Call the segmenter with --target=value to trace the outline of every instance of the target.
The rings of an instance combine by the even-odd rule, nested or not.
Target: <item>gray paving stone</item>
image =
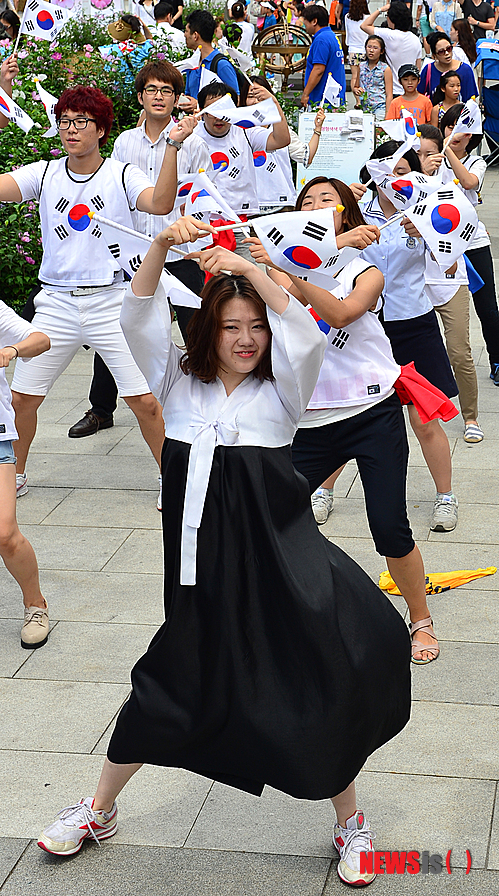
[[[142,457],[118,457],[100,456],[97,462],[89,463],[85,455],[70,456],[65,454],[39,454],[35,452],[29,456],[27,470],[31,485],[75,488],[88,488],[91,484],[97,488],[118,489],[144,489],[157,490],[158,466],[149,451]]]
[[[496,466],[499,448],[499,440],[487,438],[479,446],[480,450],[471,452],[463,441],[458,443],[452,457],[453,468],[465,467],[472,466],[473,468],[492,469]]]
[[[65,399],[74,397],[80,400],[87,396],[90,385],[90,377],[86,374],[73,373],[68,371],[68,374],[64,377],[59,377],[54,384],[49,394],[52,399],[56,399],[61,398]]]
[[[425,776],[431,774],[447,777],[459,777],[494,781],[497,777],[497,746],[499,734],[499,711],[498,707],[436,702],[415,699],[413,703],[410,721],[397,736],[370,756],[365,767],[368,771],[395,772]],[[427,667],[415,669],[413,678],[428,671]],[[477,730],[480,735],[477,741]]]
[[[64,527],[45,525],[47,526],[23,526],[23,533],[30,541],[36,553],[40,568],[84,570],[100,570],[126,540],[133,530],[116,528]]]
[[[460,587],[438,595],[435,601],[433,611],[437,633],[439,637],[445,640],[476,642],[499,643],[499,595],[497,591],[474,591],[467,587]]]
[[[334,853],[331,839],[334,816],[330,800],[316,801],[297,800],[269,787],[265,788],[261,797],[256,797],[215,782],[186,842],[186,846],[207,849],[229,850],[236,852],[251,852],[332,857]]]
[[[499,870],[499,794],[497,794],[495,801],[492,827],[490,843],[490,850],[488,864],[488,869]]]
[[[51,619],[78,622],[89,622],[136,623],[158,626],[164,621],[163,596],[163,574],[129,574],[79,571],[76,577],[74,571],[62,570],[43,570],[41,575],[42,589],[47,596]],[[16,583],[5,569],[0,569],[0,618],[22,618],[21,593]]]
[[[335,496],[334,508],[326,523],[320,526],[322,534],[333,539],[337,536],[341,537],[364,538],[371,537],[365,508],[364,498],[356,499],[351,497],[341,498]],[[421,502],[418,506],[408,506],[408,514],[414,537],[419,540],[425,540],[428,535],[432,504]]]
[[[79,438],[69,438],[67,434],[68,430],[67,425],[59,423],[40,423],[30,451],[30,456],[35,453],[42,454],[60,454],[94,456],[110,454],[112,450],[127,434],[131,428],[121,426],[103,430],[91,437]],[[148,453],[149,449],[139,432],[141,441],[142,453]]]
[[[109,683],[52,681],[49,685],[44,681],[13,679],[0,679],[0,699],[3,717],[0,732],[0,750],[41,751],[59,751],[62,744],[67,752],[90,752],[111,719],[129,693],[129,685]],[[51,648],[49,639],[47,649]]]
[[[495,793],[495,782],[472,780],[460,777],[436,777],[429,773],[423,776],[362,771],[357,780],[357,805],[364,810],[373,830],[378,834],[375,844],[377,850],[427,850],[445,855],[452,848],[452,867],[466,867],[466,848],[471,851],[474,868],[484,868]]]
[[[137,896],[142,893],[152,896],[194,896],[218,896],[222,893],[229,893],[233,896],[299,896],[322,896],[330,861],[322,859],[280,856],[251,855],[180,849],[153,849],[149,847],[124,847],[110,843],[102,843],[102,848],[87,846],[75,861],[53,858],[31,845],[2,891],[2,896],[51,896],[74,896],[82,892],[95,892],[96,882],[108,896]]]
[[[441,541],[445,543],[454,542],[465,544],[476,543],[480,544],[487,542],[496,546],[496,550],[499,555],[499,527],[497,523],[497,505],[481,503],[479,513],[472,504],[464,504],[460,502],[458,524],[454,530],[442,533],[429,531],[428,541]],[[489,496],[492,501],[493,497],[489,492]]]
[[[60,680],[78,682],[116,682],[130,684],[130,672],[134,664],[145,651],[153,636],[157,630],[157,626],[139,625],[121,625],[74,622],[59,622],[50,639],[50,649],[32,651],[29,659],[17,673],[16,678],[55,681]]]
[[[43,520],[43,524],[74,527],[115,527],[161,529],[161,516],[149,491],[106,489],[79,489],[74,490],[65,500],[60,502]]]
[[[30,841],[25,839],[9,838],[4,836],[0,838],[0,888],[22,855]]]
[[[442,657],[423,669],[428,675],[413,675],[413,699],[475,704],[499,705],[499,681],[496,676],[490,676],[490,668],[498,668],[499,660],[499,645],[446,641],[440,640]]]
[[[416,893],[434,896],[481,896],[499,893],[499,874],[492,871],[472,870],[467,876],[464,870],[457,868],[449,876],[445,869],[438,875],[429,874],[425,875],[420,874],[389,875],[378,876],[372,890],[378,896],[412,896]],[[331,875],[325,888],[323,896],[331,896],[345,892],[336,875]]]
[[[439,533],[444,536],[443,540],[434,539],[419,544],[427,573],[445,572],[459,570],[473,570],[499,566],[499,550],[496,544],[476,544],[472,543],[464,544],[453,543],[445,539],[445,533]],[[467,589],[484,591],[499,587],[498,574],[494,573],[472,581],[466,584]],[[433,595],[430,600],[438,606],[439,595]]]
[[[49,395],[43,402],[38,411],[38,418],[39,422],[56,423],[66,414],[71,414],[74,408],[78,406],[79,402],[77,398],[70,398],[66,397],[61,399],[52,398],[49,392]]]
[[[163,573],[162,543],[161,537],[156,530],[135,529],[119,549],[108,562],[105,567],[105,572]]]
[[[0,656],[0,678],[10,678],[20,671],[23,666],[36,650],[29,651],[21,647],[20,638],[20,634],[24,613],[21,601],[19,601],[18,618],[4,618],[2,622],[2,648]],[[51,624],[51,632],[54,627],[53,621]],[[38,648],[38,651],[43,651],[43,648]]]
[[[32,486],[29,481],[29,500],[19,500],[16,504],[18,525],[21,527],[29,524],[34,525],[41,523],[53,509],[59,505],[72,491],[70,488],[47,488]]]

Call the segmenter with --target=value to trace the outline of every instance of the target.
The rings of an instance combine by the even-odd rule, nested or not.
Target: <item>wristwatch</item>
[[[173,146],[176,150],[180,150],[182,146],[182,143],[173,139],[168,136],[166,139],[166,144]]]

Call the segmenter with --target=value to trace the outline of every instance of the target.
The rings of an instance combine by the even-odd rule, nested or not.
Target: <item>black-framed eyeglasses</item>
[[[72,124],[78,130],[84,130],[89,122],[97,123],[95,119],[85,117],[81,117],[71,118],[63,117],[57,121],[57,128],[60,130],[68,130]]]
[[[159,87],[153,85],[149,85],[144,88],[144,93],[149,96],[155,96],[159,93],[164,97],[171,97],[175,92],[173,88],[168,86]]]

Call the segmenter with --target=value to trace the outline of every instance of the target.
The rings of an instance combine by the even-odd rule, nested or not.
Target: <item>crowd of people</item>
[[[482,326],[493,382],[499,386],[499,318],[489,237],[481,223],[464,256],[443,272],[413,222],[404,218],[364,166],[351,186],[325,175],[307,180],[297,196],[291,162],[309,166],[318,148],[328,103],[321,103],[328,74],[336,80],[342,102],[346,87],[343,50],[325,5],[280,3],[280,16],[291,12],[312,37],[300,105],[320,104],[308,144],[291,129],[267,79],[240,73],[215,45],[217,22],[205,8],[183,17],[182,4],[141,0],[141,19],[129,14],[108,27],[112,40],[132,39],[139,47],[157,32],[200,56],[185,76],[168,60],[136,61],[135,88],[143,112],[137,127],[117,136],[110,159],[101,154],[113,126],[113,104],[97,88],[75,86],[63,91],[54,110],[64,155],[50,162],[36,162],[0,175],[0,202],[38,201],[44,253],[29,323],[0,302],[0,556],[22,590],[25,612],[20,641],[24,649],[42,648],[49,636],[48,604],[40,589],[36,556],[16,524],[16,498],[28,494],[27,463],[40,405],[81,346],[95,349],[89,411],[69,431],[70,438],[84,438],[112,425],[118,393],[132,410],[159,469],[165,564],[165,621],[132,672],[132,693],[119,715],[96,792],[62,811],[40,836],[39,845],[54,855],[73,856],[87,839],[104,840],[117,832],[117,796],[143,763],[185,768],[259,796],[266,783],[299,799],[332,799],[336,815],[333,837],[341,880],[356,887],[371,883],[376,874],[361,867],[360,854],[371,851],[373,834],[356,802],[355,778],[369,755],[403,728],[410,715],[410,666],[435,662],[440,652],[426,595],[424,561],[413,537],[405,503],[409,444],[397,385],[402,366],[412,363],[444,400],[459,397],[465,442],[478,444],[485,437],[478,419],[478,383],[469,341],[469,291]],[[400,179],[415,172],[457,183],[474,207],[479,203],[486,166],[476,150],[479,134],[453,133],[465,101],[476,95],[472,41],[492,25],[487,2],[438,0],[428,9],[427,62],[408,4],[399,1],[370,13],[365,0],[335,7],[333,21],[345,23],[355,104],[391,121],[409,110],[421,130],[416,149],[388,139],[373,151],[373,161],[396,159],[391,172]],[[361,251],[336,274],[330,289],[278,268],[261,239],[249,235],[252,218],[277,212],[316,215],[330,209],[337,248]],[[334,484],[350,459],[357,460],[372,538],[409,608],[409,634],[398,612],[363,570],[317,530],[332,512]],[[438,417],[423,421],[410,403],[409,418],[437,491],[430,526],[436,532],[452,531],[459,522],[449,443]],[[204,170],[241,226],[227,229],[235,218],[185,216],[176,186]],[[151,238],[151,247],[130,282],[89,211]],[[270,100],[275,112],[271,126],[238,127],[216,110],[227,97],[244,108]],[[247,17],[263,11],[237,0],[227,9],[248,54],[253,30]],[[203,300],[197,310],[170,302],[164,270]],[[0,85],[9,96],[19,69],[15,55],[1,63]],[[176,313],[184,346],[174,344],[171,324]],[[218,77],[203,86],[201,64]],[[4,372],[16,360],[11,392]],[[468,288],[469,264],[480,282]],[[375,25],[380,13],[386,13],[386,28]]]

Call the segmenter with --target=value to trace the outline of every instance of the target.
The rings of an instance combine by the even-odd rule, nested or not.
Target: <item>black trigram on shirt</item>
[[[272,173],[276,168],[277,167],[275,162],[273,161],[271,161],[268,166],[267,171],[270,173]]]
[[[61,197],[58,201],[55,206],[55,209],[62,213],[66,210],[69,205],[69,200],[63,197]]]
[[[304,236],[310,237],[319,241],[322,241],[324,237],[327,232],[328,228],[324,227],[313,222],[309,221],[304,228],[302,232]]]
[[[56,234],[61,241],[68,237],[69,235],[68,231],[67,230],[64,225],[60,224],[54,228],[54,230]]]
[[[121,250],[119,244],[110,244],[112,245],[108,245],[108,249],[115,259],[119,258],[121,254]]]
[[[340,329],[337,332],[335,336],[332,340],[332,345],[341,350],[345,345],[347,341],[350,336],[350,334],[345,331]]]
[[[134,273],[137,271],[140,266],[142,262],[142,259],[140,254],[139,254],[128,260],[128,262],[131,269]]]
[[[97,194],[96,196],[91,199],[91,202],[98,211],[102,210],[103,209],[105,204],[101,197]]]
[[[283,238],[283,234],[278,231],[274,226],[267,235],[269,239],[273,242],[277,247],[284,237]]]
[[[233,167],[228,173],[228,177],[233,178],[233,179],[237,177],[241,170],[236,167]]]
[[[240,154],[240,153],[235,147],[231,147],[228,151],[230,155],[234,158],[237,158]]]

